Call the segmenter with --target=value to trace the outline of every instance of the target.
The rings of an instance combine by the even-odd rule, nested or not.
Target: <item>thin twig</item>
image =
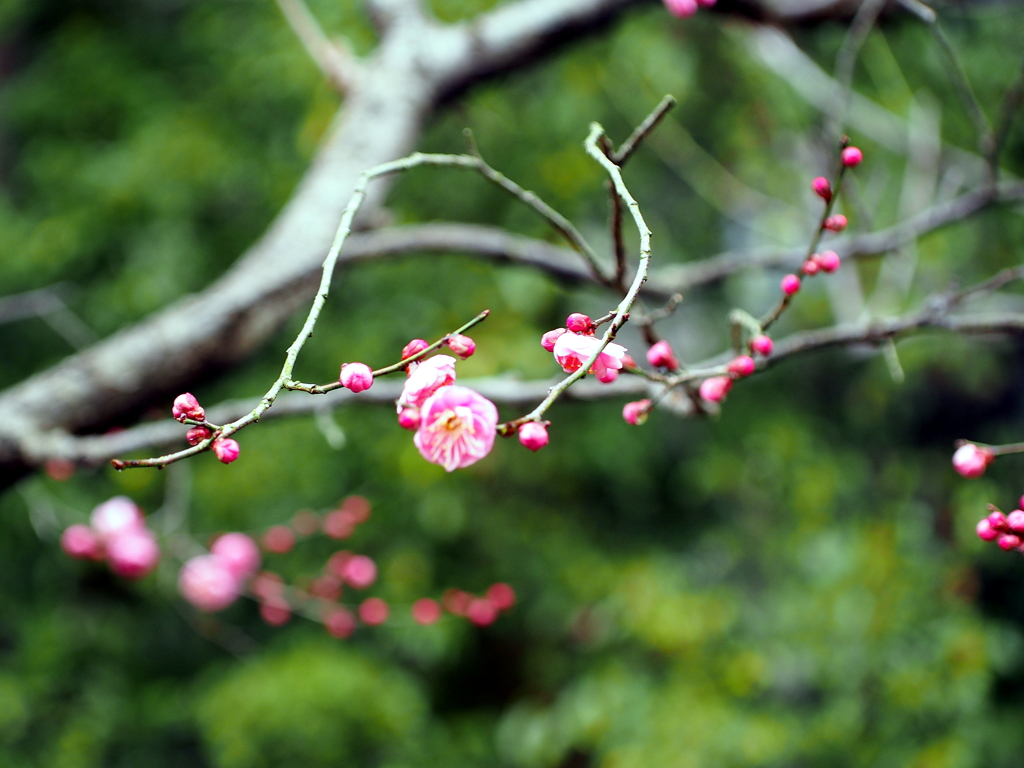
[[[116,459],[111,462],[116,469],[140,467],[162,467],[211,449],[215,440],[226,438],[257,421],[270,408],[287,383],[293,381],[292,374],[298,354],[312,334],[328,295],[334,270],[343,245],[351,230],[353,220],[366,196],[368,185],[373,179],[427,165],[463,168],[478,171],[542,214],[550,221],[564,220],[533,193],[526,191],[489,167],[480,158],[467,155],[458,155],[413,153],[405,158],[381,164],[361,174],[341,218],[331,247],[323,263],[318,291],[300,332],[288,349],[280,375],[253,410],[243,417],[222,427],[208,438],[190,448],[160,457],[128,461]],[[563,233],[576,231],[569,223],[569,230],[560,229]],[[614,322],[609,330],[612,334],[617,328]]]
[[[353,71],[358,65],[351,52],[341,49],[326,36],[316,19],[303,0],[277,0],[278,5],[290,26],[312,59],[336,89],[343,93],[351,88],[353,79]]]
[[[646,136],[653,131],[665,116],[678,103],[672,95],[665,95],[657,106],[633,132],[630,136],[609,159],[616,165],[620,167],[624,165]]]
[[[376,378],[404,370],[410,365],[419,361],[434,351],[445,345],[451,337],[469,330],[483,321],[489,316],[491,310],[485,310],[459,328],[444,336],[419,352],[391,365],[372,371],[372,376]],[[285,389],[305,392],[311,394],[324,394],[345,387],[340,381],[333,382],[322,385],[315,385],[289,380],[284,385]]]
[[[519,425],[531,421],[540,421],[543,415],[559,397],[565,391],[588,372],[628,318],[629,311],[636,299],[648,273],[651,251],[651,232],[642,215],[638,204],[626,186],[618,166],[605,156],[598,143],[605,131],[597,122],[591,124],[590,132],[584,144],[587,153],[603,167],[611,178],[617,191],[631,213],[640,235],[639,262],[636,274],[628,291],[616,309],[614,317],[596,349],[589,359],[584,362],[579,369],[551,388],[547,397],[527,415],[506,424],[499,425],[499,432],[504,435],[513,434]]]

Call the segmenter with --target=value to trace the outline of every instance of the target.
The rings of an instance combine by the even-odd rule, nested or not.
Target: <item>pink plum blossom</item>
[[[347,608],[336,606],[328,609],[323,616],[323,623],[328,633],[334,637],[339,639],[343,639],[347,638],[353,634],[357,626],[356,618]]]
[[[566,328],[559,328],[547,332],[542,335],[541,344],[544,349],[549,352],[553,352],[556,341],[562,335],[568,332]]]
[[[840,267],[841,261],[839,255],[834,251],[825,251],[814,257],[816,262],[825,273],[833,273]]]
[[[61,547],[66,554],[77,559],[89,559],[98,560],[103,558],[103,548],[99,536],[88,526],[81,524],[74,524],[63,531],[60,541]]]
[[[774,346],[773,340],[768,336],[763,334],[754,337],[750,342],[751,350],[764,356],[770,355]]]
[[[422,339],[413,339],[403,348],[401,356],[403,360],[413,356],[427,349],[429,345],[427,341]]]
[[[565,333],[557,339],[553,351],[556,360],[566,373],[576,372],[599,348],[601,341],[595,337],[574,333]],[[623,360],[627,352],[625,348],[615,343],[608,343],[590,369],[603,384],[614,381],[623,365]]]
[[[173,418],[181,422],[187,420],[202,421],[205,417],[205,412],[195,396],[190,393],[183,393],[175,398],[172,407],[172,414]]]
[[[753,359],[750,356],[742,355],[735,358],[729,363],[728,368],[729,372],[741,377],[749,376],[755,371],[756,365]]]
[[[699,393],[702,399],[712,402],[719,402],[723,400],[733,386],[733,379],[727,376],[711,377],[702,382],[699,388]]]
[[[957,449],[953,456],[952,461],[955,471],[967,478],[976,478],[983,475],[987,467],[995,458],[991,451],[981,448],[974,444],[968,443]]]
[[[419,624],[425,626],[434,624],[441,618],[442,612],[441,606],[437,601],[430,598],[421,598],[413,603],[411,610],[413,619]]]
[[[404,407],[399,411],[398,418],[399,425],[404,429],[413,431],[418,429],[421,419],[420,413],[418,409],[414,407]]]
[[[679,18],[686,18],[695,14],[698,9],[698,4],[697,0],[663,0],[668,11],[673,15]]]
[[[222,438],[214,441],[212,445],[212,450],[218,460],[226,464],[234,462],[238,457],[240,453],[240,448],[238,443],[234,439],[228,438]]]
[[[372,386],[374,377],[370,367],[362,363],[355,362],[342,365],[339,378],[339,382],[354,393],[358,393],[367,390]]]
[[[583,333],[592,330],[592,321],[590,317],[581,313],[572,313],[567,318],[566,323],[566,327],[568,331],[576,333]]]
[[[206,612],[220,611],[235,602],[240,593],[238,579],[227,560],[214,554],[193,557],[184,564],[179,574],[178,584],[179,590],[183,597],[199,609]]]
[[[519,440],[522,445],[532,451],[538,451],[549,443],[549,438],[546,426],[539,422],[528,422],[520,427],[518,431]]]
[[[134,579],[142,578],[155,568],[160,558],[160,551],[154,535],[144,527],[125,529],[109,537],[105,543],[108,562],[111,568],[116,574],[125,578]]]
[[[210,437],[211,433],[209,429],[203,426],[194,426],[187,431],[186,435],[186,439],[189,444],[194,446],[207,439]]]
[[[97,506],[91,513],[90,520],[92,528],[102,541],[122,532],[145,527],[143,514],[137,505],[126,496],[116,496]]]
[[[791,296],[795,294],[800,290],[801,284],[800,278],[794,274],[788,274],[781,279],[780,287],[784,294]]]
[[[436,355],[416,364],[415,368],[411,370],[398,401],[399,412],[406,407],[421,407],[438,389],[454,384],[456,379],[455,368],[456,358],[446,355]]]
[[[1008,525],[1011,531],[1018,534],[1024,533],[1024,511],[1018,509],[1010,512],[1007,518]]]
[[[863,160],[863,153],[858,147],[851,146],[844,149],[841,154],[841,158],[842,164],[846,167],[854,167],[860,164]]]
[[[817,195],[827,202],[831,200],[832,194],[830,182],[826,177],[817,177],[812,182],[812,188],[816,195]]]
[[[450,336],[447,343],[452,352],[462,359],[466,359],[474,354],[476,345],[473,339],[467,336],[460,334],[455,334]]]
[[[991,541],[995,539],[999,536],[999,532],[994,528],[992,526],[987,518],[984,518],[976,524],[976,533],[983,541]]]
[[[845,230],[848,225],[848,220],[846,216],[839,214],[830,216],[823,222],[823,228],[837,233]]]
[[[648,399],[641,400],[627,403],[623,408],[622,414],[625,421],[632,425],[639,425],[644,423],[647,419],[648,413],[652,402]]]
[[[371,558],[365,555],[354,555],[348,559],[343,568],[343,579],[356,589],[365,589],[372,585],[377,577],[377,566]]]
[[[657,342],[648,350],[646,355],[649,363],[655,367],[663,367],[671,370],[675,370],[679,368],[679,364],[669,343],[665,339]]]
[[[370,626],[377,626],[383,624],[388,618],[390,611],[388,604],[382,598],[372,597],[362,602],[358,609],[360,619],[366,624]]]
[[[260,550],[254,540],[245,534],[235,532],[222,535],[212,544],[211,554],[220,559],[237,581],[242,581],[247,579],[257,571],[261,562]]]
[[[448,472],[471,465],[486,456],[492,449],[496,432],[498,413],[493,403],[469,388],[458,386],[446,386],[436,391],[423,405],[421,424],[413,439],[416,447],[427,461],[440,465]]]

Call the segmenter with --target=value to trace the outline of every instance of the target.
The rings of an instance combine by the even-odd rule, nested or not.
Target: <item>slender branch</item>
[[[1023,62],[1016,78],[1005,94],[1000,109],[999,119],[994,134],[991,151],[990,163],[994,173],[998,173],[999,167],[999,158],[1008,138],[1014,119],[1024,100],[1024,64]]]
[[[456,330],[442,337],[419,352],[391,365],[372,371],[372,376],[376,378],[407,369],[409,365],[417,362],[436,350],[448,343],[451,337],[469,330],[487,318],[491,310],[485,310]],[[345,387],[340,381],[333,382],[322,385],[315,385],[289,380],[284,385],[285,389],[305,392],[311,394],[324,394]]]
[[[291,27],[311,58],[336,89],[343,93],[350,89],[357,78],[355,71],[359,65],[352,52],[341,48],[326,36],[316,19],[303,0],[277,0],[277,4]]]
[[[631,213],[640,235],[639,262],[637,271],[632,284],[615,311],[615,315],[594,352],[578,369],[553,387],[546,398],[528,414],[518,419],[499,426],[499,432],[504,435],[513,434],[520,424],[532,421],[539,421],[559,396],[589,371],[628,318],[629,311],[639,294],[641,287],[647,278],[651,252],[651,232],[642,215],[638,204],[626,186],[618,166],[608,159],[599,146],[600,139],[605,133],[603,127],[596,122],[591,124],[590,132],[584,144],[587,153],[603,167],[612,179],[616,190]]]
[[[656,107],[633,132],[614,154],[610,155],[609,159],[616,165],[620,167],[626,163],[642,142],[657,126],[672,108],[676,105],[677,101],[672,95],[665,95]]]

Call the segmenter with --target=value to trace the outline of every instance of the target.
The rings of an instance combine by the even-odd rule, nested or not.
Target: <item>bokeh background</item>
[[[239,462],[225,468],[207,454],[167,471],[81,472],[66,480],[34,475],[0,495],[0,764],[10,768],[171,767],[472,766],[650,768],[806,767],[1017,768],[1024,759],[1024,558],[978,542],[972,528],[989,501],[1011,510],[1023,489],[1020,458],[1001,458],[980,481],[960,479],[949,466],[954,438],[1010,442],[1024,437],[1021,342],[933,335],[897,345],[904,380],[878,349],[846,349],[793,360],[736,387],[719,418],[682,420],[658,411],[644,427],[627,426],[618,400],[555,406],[550,446],[536,455],[503,441],[484,462],[450,475],[422,460],[387,406],[348,407],[332,414],[333,429],[306,417],[247,429]],[[213,280],[258,236],[290,194],[339,104],[271,3],[260,0],[5,0],[0,9],[0,291],[5,295],[58,284],[73,317],[27,318],[0,327],[0,387],[10,385]],[[628,168],[627,179],[655,232],[655,264],[693,261],[732,247],[806,243],[817,207],[807,182],[829,168],[829,122],[758,54],[758,27],[724,13],[677,21],[653,2],[607,30],[444,107],[421,140],[421,150],[461,151],[467,125],[490,163],[552,203],[606,250],[603,175],[580,148],[591,119],[620,139],[668,92],[681,103]],[[369,497],[374,515],[345,546],[375,557],[382,575],[370,592],[394,603],[393,621],[340,642],[305,618],[278,629],[263,625],[251,600],[212,618],[199,616],[175,594],[176,561],[137,584],[61,555],[57,534],[113,494],[127,494],[150,512],[176,504],[198,541],[225,529],[258,532],[305,509],[327,511],[349,493]],[[554,364],[537,339],[575,310],[602,315],[614,301],[599,290],[567,287],[526,268],[493,266],[455,255],[363,264],[344,272],[298,370],[303,379],[327,380],[343,359],[388,364],[411,337],[435,338],[490,307],[461,375],[554,376]],[[855,88],[905,120],[912,147],[944,146],[938,166],[924,168],[851,129],[866,155],[846,208],[854,232],[889,225],[915,205],[905,188],[932,172],[929,200],[948,198],[962,182],[945,161],[953,147],[973,151],[973,132],[926,29],[895,14],[867,38]],[[956,279],[965,285],[1021,260],[1024,219],[1004,209],[932,235],[894,259],[847,263],[832,286],[813,280],[778,333],[842,320],[857,292],[876,314],[904,311]],[[476,178],[429,168],[400,179],[388,203],[396,222],[461,219],[551,238],[532,214]],[[981,101],[993,112],[1024,51],[1024,12],[1018,2],[945,7],[942,15]],[[702,359],[727,345],[726,312],[735,305],[759,314],[777,292],[778,273],[753,270],[691,295],[662,330],[686,360]],[[497,580],[513,585],[520,603],[485,630],[453,617],[423,629],[406,618],[411,600],[455,587],[479,592]],[[299,317],[254,360],[193,389],[204,403],[261,393],[274,377]],[[375,36],[357,2],[309,0],[323,26],[366,52]],[[813,62],[831,72],[847,27],[828,21],[788,31]],[[294,580],[317,571],[333,548],[321,537],[267,563]],[[451,21],[496,4],[479,0],[433,0],[436,15]],[[1012,133],[1004,166],[1024,174],[1024,131]],[[891,292],[885,278],[910,264],[909,289]],[[1018,288],[987,306],[1022,308]],[[151,418],[165,417],[170,403],[155,403]]]

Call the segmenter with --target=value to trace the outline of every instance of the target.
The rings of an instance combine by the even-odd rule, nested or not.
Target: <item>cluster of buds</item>
[[[74,558],[106,562],[114,573],[127,579],[140,579],[155,569],[160,559],[160,550],[155,536],[146,525],[144,515],[137,505],[126,497],[118,496],[98,505],[91,513],[89,525],[80,524],[72,525],[61,534],[61,546],[65,553]]]
[[[496,620],[501,612],[509,610],[515,605],[516,597],[512,587],[504,583],[495,583],[490,586],[482,596],[477,596],[459,589],[449,589],[442,596],[441,604],[446,611],[455,616],[464,617],[477,626],[488,626]],[[413,608],[414,619],[421,623],[428,623],[417,617],[416,605],[422,605],[421,610],[426,613],[426,602],[429,598],[417,602]],[[440,611],[431,606],[432,615],[436,615],[435,622],[440,616]]]
[[[664,0],[665,7],[672,15],[681,18],[687,18],[696,14],[700,7],[710,8],[716,4],[716,0]]]
[[[222,535],[214,541],[208,554],[191,558],[185,562],[179,573],[178,588],[183,597],[201,611],[214,612],[222,610],[236,601],[245,590],[246,585],[259,568],[261,561],[260,551],[255,542],[245,534],[235,532]]]
[[[195,446],[210,438],[214,433],[205,421],[205,411],[195,396],[190,393],[183,393],[175,398],[172,407],[172,415],[175,420],[187,424],[194,424],[186,433],[186,440],[190,445]],[[226,464],[232,463],[238,458],[240,451],[239,443],[231,438],[217,437],[209,447],[218,460]]]
[[[401,427],[415,432],[414,443],[426,461],[440,465],[450,472],[470,465],[488,455],[493,447],[499,413],[493,403],[472,389],[456,385],[455,358],[447,355],[437,355],[407,365],[407,379],[397,403],[398,422]],[[448,338],[449,346],[455,340],[456,346],[467,357],[475,350],[475,344],[467,337],[456,334]],[[403,359],[423,351],[428,345],[417,338],[403,349]]]
[[[995,541],[1000,548],[1007,551],[1012,550],[1024,553],[1024,510],[1016,509],[1007,515],[995,508],[990,506],[990,514],[979,521],[976,527],[977,536],[985,541]],[[1024,508],[1024,497],[1020,501],[1020,505]]]
[[[566,373],[573,373],[579,370],[600,346],[601,342],[595,335],[596,327],[589,316],[579,313],[572,313],[567,319],[565,328],[558,328],[543,334],[541,340],[542,347],[553,354],[556,361]],[[609,341],[588,371],[604,384],[614,382],[625,365],[630,360],[625,347]]]

